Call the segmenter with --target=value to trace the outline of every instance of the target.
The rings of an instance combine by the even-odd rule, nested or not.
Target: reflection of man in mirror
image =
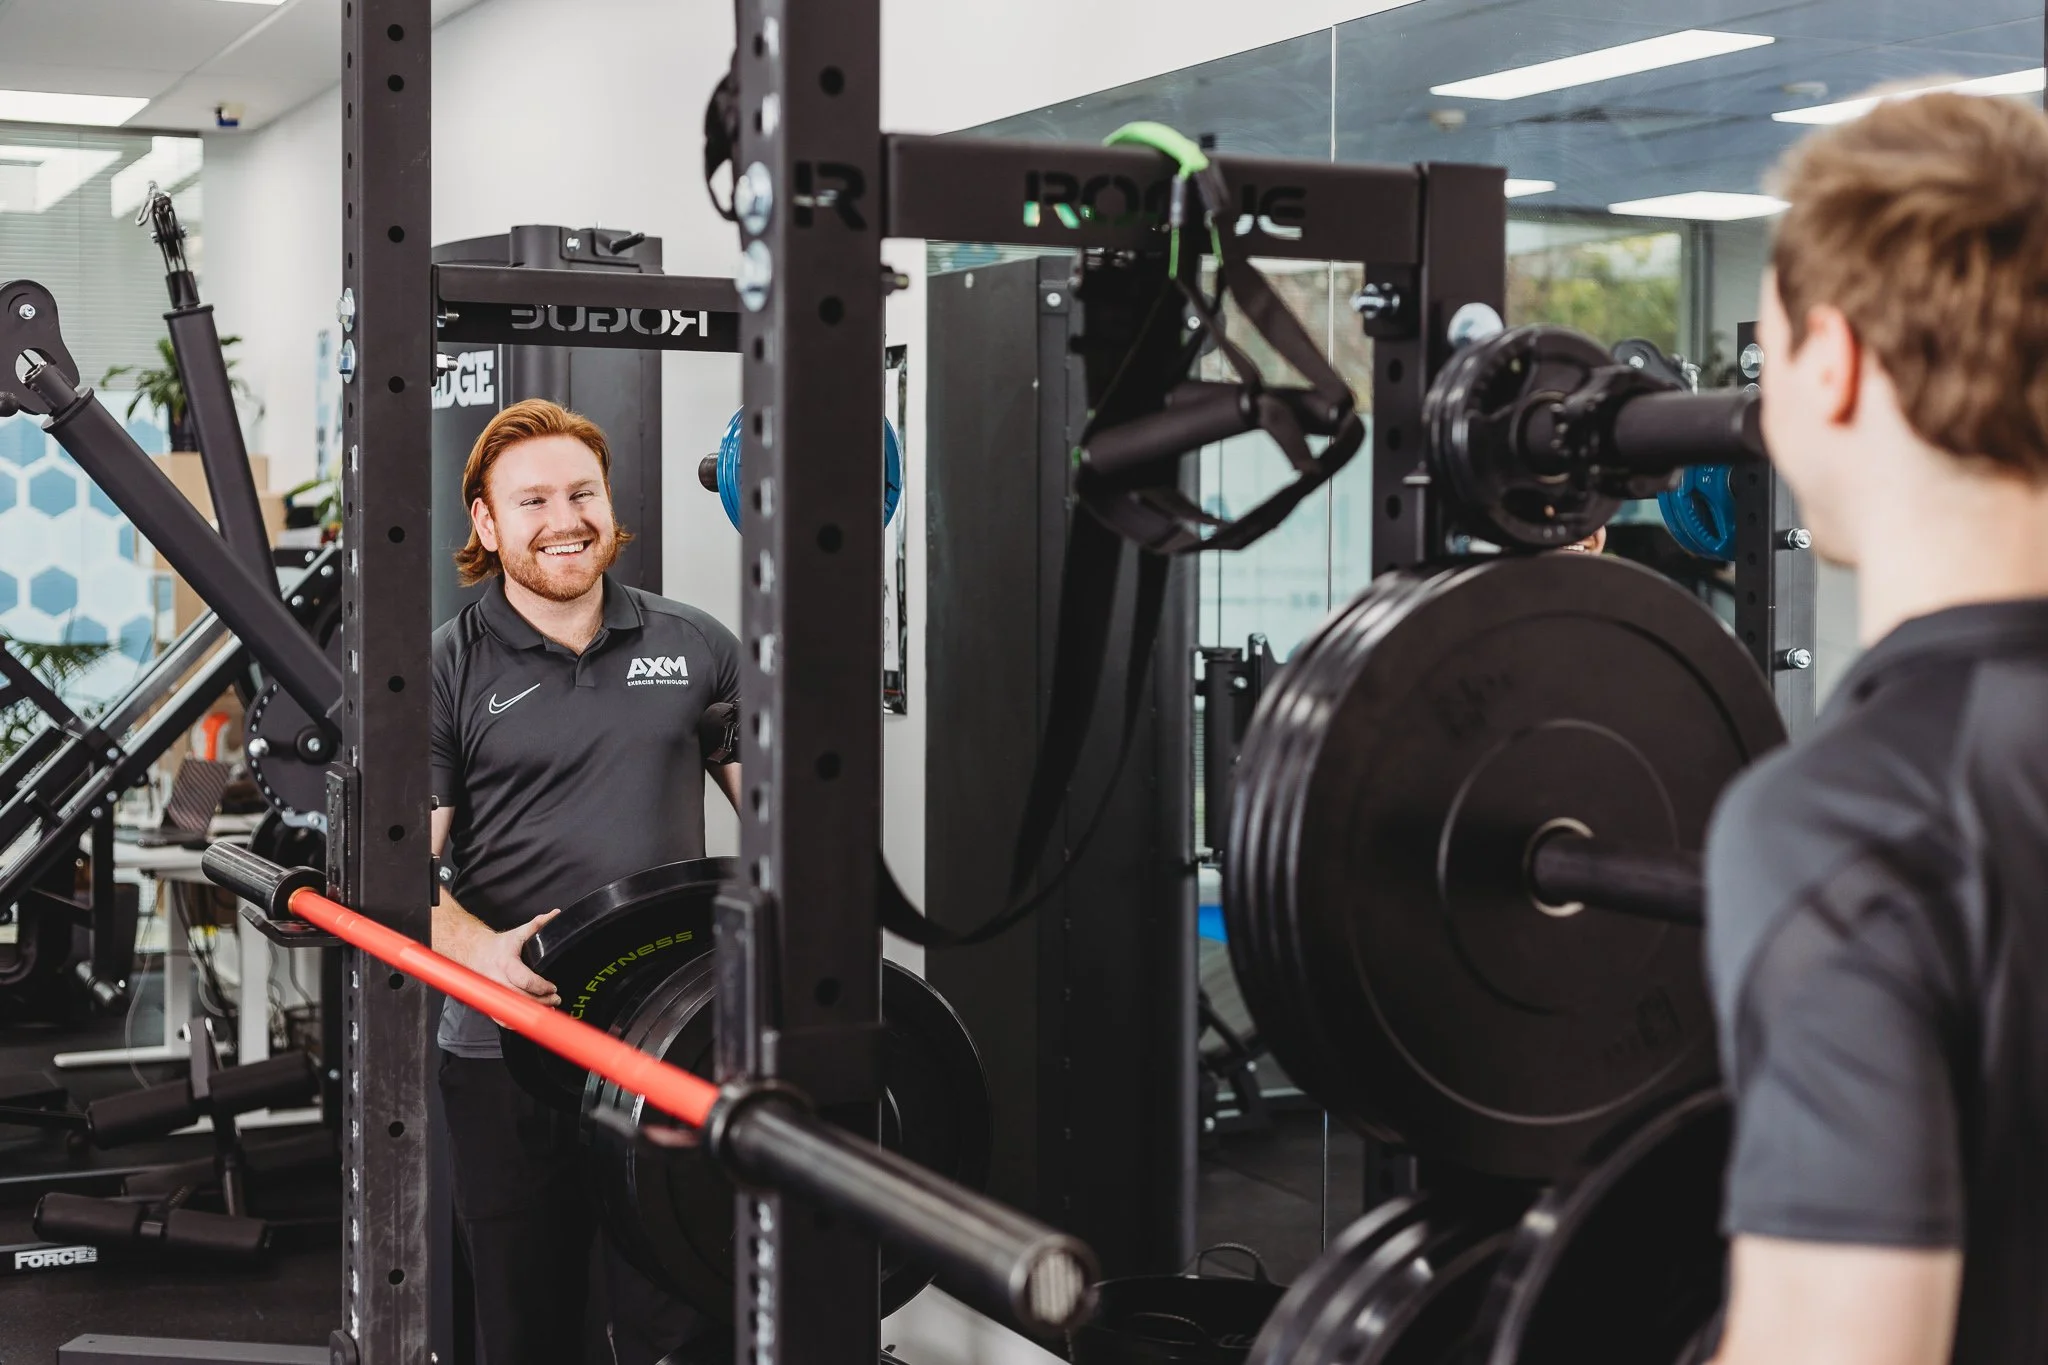
[[[1707,849],[1707,957],[1736,1129],[1723,1216],[1734,1243],[1721,1365],[1931,1365],[2048,1360],[2048,684],[2048,121],[2034,106],[1944,92],[1891,100],[1796,147],[1781,170],[1783,215],[1762,292],[1763,434],[1826,559],[1857,569],[1862,654],[1811,732],[1738,778],[1717,810]]]

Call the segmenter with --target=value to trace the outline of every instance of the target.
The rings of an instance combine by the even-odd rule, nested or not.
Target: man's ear
[[[1829,421],[1846,426],[1856,418],[1865,351],[1844,313],[1833,305],[1816,305],[1807,312],[1805,339],[1799,348],[1804,359],[1825,403],[1823,409]]]
[[[470,513],[473,527],[483,548],[492,553],[497,553],[500,549],[494,521],[486,498],[480,497],[471,502]]]

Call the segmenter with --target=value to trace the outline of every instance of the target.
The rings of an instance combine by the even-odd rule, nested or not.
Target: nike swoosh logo
[[[501,714],[524,697],[537,689],[540,684],[534,684],[524,691],[503,702],[499,702],[494,693],[489,700],[488,706],[490,713],[494,715]]]

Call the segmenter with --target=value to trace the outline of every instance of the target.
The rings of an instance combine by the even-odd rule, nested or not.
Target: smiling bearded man
[[[545,400],[525,400],[496,415],[472,448],[462,481],[473,533],[456,559],[465,585],[486,583],[484,593],[434,634],[431,712],[432,842],[443,864],[431,946],[486,976],[554,1006],[560,994],[521,962],[521,947],[560,907],[633,872],[704,855],[704,774],[708,771],[737,808],[741,767],[725,752],[706,755],[698,735],[708,707],[738,703],[738,641],[706,612],[618,583],[606,573],[630,535],[613,519],[607,441],[593,422]],[[504,1064],[494,1023],[451,1000],[439,1026],[440,1084],[451,1152],[457,1218],[475,1287],[476,1335],[481,1365],[553,1365],[596,1357],[627,1365],[716,1358],[730,1353],[703,1319],[641,1278],[597,1232],[582,1186],[576,1116],[552,1111],[519,1088]]]

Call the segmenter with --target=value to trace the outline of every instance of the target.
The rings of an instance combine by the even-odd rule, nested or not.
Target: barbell
[[[1096,1261],[1087,1245],[818,1117],[800,1095],[784,1085],[750,1082],[715,1083],[492,980],[321,894],[322,874],[306,868],[285,868],[231,845],[214,844],[202,858],[205,875],[258,908],[270,921],[300,920],[465,1004],[694,1130],[708,1158],[735,1179],[778,1190],[842,1217],[931,1273],[941,1288],[979,1309],[1036,1335],[1055,1334],[1083,1321],[1091,1307]]]

